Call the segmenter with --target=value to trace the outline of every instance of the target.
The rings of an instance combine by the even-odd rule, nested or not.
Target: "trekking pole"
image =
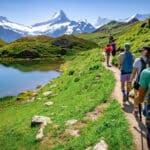
[[[147,134],[147,145],[150,150],[150,120],[148,118],[146,122]]]
[[[142,104],[140,102],[139,107],[139,113],[140,121],[142,121]]]
[[[143,140],[143,136],[142,133],[143,134],[142,130],[142,126],[140,125],[139,125],[141,132],[140,130],[141,133],[141,150],[144,150]],[[139,107],[139,118],[142,124],[142,104],[140,102]]]

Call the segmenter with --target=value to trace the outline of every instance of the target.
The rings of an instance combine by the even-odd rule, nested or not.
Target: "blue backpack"
[[[133,54],[129,52],[125,52],[124,56],[123,65],[122,69],[124,73],[131,73],[133,68],[133,63],[134,59],[133,58]]]

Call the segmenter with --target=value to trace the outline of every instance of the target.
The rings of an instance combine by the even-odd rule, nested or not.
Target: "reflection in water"
[[[61,62],[57,63],[54,63],[46,61],[23,61],[19,63],[15,62],[11,63],[3,63],[3,65],[0,65],[0,97],[9,96],[13,96],[18,94],[24,91],[29,90],[35,90],[37,85],[43,85],[50,81],[51,80],[56,77],[60,74],[58,71],[54,71],[59,68]]]

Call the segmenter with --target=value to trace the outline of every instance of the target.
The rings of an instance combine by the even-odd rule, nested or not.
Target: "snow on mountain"
[[[0,16],[0,26],[4,27],[3,28],[11,30],[17,32],[21,34],[24,34],[26,32],[27,33],[32,32],[32,28],[30,27],[19,24],[9,21],[6,17]]]
[[[36,27],[49,24],[50,25],[61,23],[70,21],[67,17],[63,10],[58,11],[60,12],[55,13],[49,21],[38,23],[34,25],[32,25],[32,27]]]
[[[118,21],[123,22],[129,22],[134,19],[136,19],[140,21],[142,21],[148,18],[150,18],[150,14],[136,14],[132,15],[132,16],[125,19],[121,19]]]
[[[86,21],[74,21],[69,19],[66,15],[63,10],[60,10],[60,11],[54,14],[51,19],[45,22],[38,23],[31,26],[32,27],[21,25],[16,23],[10,22],[12,21],[7,20],[7,18],[1,16],[0,19],[0,38],[2,38],[6,41],[9,42],[13,40],[13,35],[8,41],[7,37],[8,36],[4,33],[10,31],[12,31],[11,33],[17,34],[16,38],[14,38],[15,41],[17,37],[33,35],[48,35],[54,37],[60,36],[64,34],[75,34],[85,32],[91,32],[95,30],[95,29],[91,24]],[[3,32],[5,31],[2,30],[7,30],[7,31]]]
[[[60,10],[60,11],[54,14],[52,18],[48,21],[39,23],[32,26],[33,28],[33,32],[37,34],[44,34],[55,37],[60,36],[64,34],[75,34],[85,32],[91,32],[95,30],[95,28],[90,24],[86,21],[74,21],[70,20],[62,10]]]
[[[112,21],[112,20],[105,18],[103,18],[99,17],[95,25],[96,28],[98,28],[106,24],[107,24]]]
[[[95,27],[89,23],[88,24],[87,20],[74,21],[69,19],[66,15],[63,10],[60,10],[60,11],[54,14],[50,20],[43,22],[38,23],[31,26],[27,26],[16,23],[9,21],[6,17],[0,16],[0,38],[8,42],[10,42],[19,38],[23,36],[43,35],[48,35],[53,37],[57,37],[62,35],[65,34],[74,34],[86,32],[93,32],[95,29],[107,24],[112,21],[112,20],[105,18],[103,18],[99,17],[95,25]],[[129,22],[133,20],[137,20],[142,21],[150,17],[150,14],[136,14],[126,19],[116,20],[119,22]]]

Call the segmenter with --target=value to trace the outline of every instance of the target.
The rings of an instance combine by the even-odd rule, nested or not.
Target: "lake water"
[[[41,62],[36,61],[33,62],[28,62],[14,63],[8,64],[10,63],[0,64],[0,97],[10,96],[14,96],[24,91],[29,90],[35,90],[38,84],[39,85],[44,85],[54,78],[58,76],[59,76],[60,73],[57,71],[55,70],[59,68],[60,63],[55,64],[55,63],[48,62],[44,62],[40,61]]]

